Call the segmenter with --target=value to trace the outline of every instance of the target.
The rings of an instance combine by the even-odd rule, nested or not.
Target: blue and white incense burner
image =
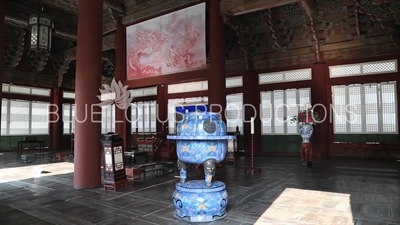
[[[184,114],[184,118],[177,126],[177,135],[168,135],[167,138],[176,140],[176,148],[178,159],[177,161],[181,179],[176,185],[176,189],[173,194],[173,203],[175,207],[174,217],[191,222],[208,222],[227,217],[226,209],[228,202],[228,196],[224,182],[218,181],[213,181],[217,164],[226,158],[227,144],[229,139],[236,139],[236,135],[226,135],[226,125],[220,118],[219,114],[204,112],[193,112]],[[196,164],[203,164],[205,176],[204,180],[199,180],[187,181],[187,163]]]

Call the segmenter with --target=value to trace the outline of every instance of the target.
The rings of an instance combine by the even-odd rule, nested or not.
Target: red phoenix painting
[[[127,80],[130,80],[174,73],[204,68],[206,67],[205,32],[205,3],[196,5],[137,24],[127,27],[126,32],[126,42],[127,76]]]

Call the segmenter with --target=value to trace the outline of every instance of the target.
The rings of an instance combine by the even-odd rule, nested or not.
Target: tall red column
[[[250,71],[243,75],[243,101],[245,105],[244,115],[243,119],[248,122],[244,122],[244,131],[243,129],[244,137],[244,144],[245,149],[244,149],[246,153],[250,153],[251,149],[252,140],[251,139],[251,117],[255,117],[254,124],[254,128],[253,145],[255,154],[261,153],[261,131],[262,123],[260,119],[261,118],[260,111],[260,93],[258,89],[258,75],[255,71]]]
[[[116,34],[117,35],[116,44],[116,69],[115,78],[114,78],[117,83],[122,82],[120,83],[124,83],[125,79],[125,27],[122,25],[120,19],[118,22]],[[115,107],[115,133],[119,134],[124,137],[124,141],[126,139],[124,129],[124,123],[126,123],[125,114],[126,113],[125,109],[121,109],[116,106]]]
[[[74,188],[97,188],[101,183],[101,145],[100,141],[101,135],[101,108],[96,105],[100,102],[98,98],[101,79],[102,41],[102,20],[103,0],[79,0],[78,25],[76,68],[76,77],[75,92],[76,96],[75,103],[76,110],[75,125],[75,142],[74,146],[75,150],[74,161]]]
[[[210,112],[220,112],[222,109],[222,119],[225,120],[226,97],[225,90],[225,49],[224,28],[223,21],[222,17],[220,13],[220,1],[215,0],[211,1],[208,1],[209,6],[210,24],[210,57],[211,71],[208,78],[208,103],[210,107]],[[212,107],[212,105],[216,105]]]
[[[157,85],[157,131],[159,132],[163,132],[161,131],[167,132],[168,126],[168,96],[167,85]]]
[[[330,135],[329,116],[330,103],[328,94],[331,86],[327,84],[328,74],[326,64],[322,62],[319,62],[314,65],[312,72],[313,76],[313,84],[311,90],[311,94],[312,104],[315,108],[314,109],[319,115],[321,120],[326,116],[325,120],[321,123],[317,124],[317,126],[314,126],[314,130],[312,140],[313,150],[313,154],[324,157],[324,156],[328,156],[329,148],[329,139]]]
[[[4,54],[3,56],[4,50],[4,34],[5,28],[4,30],[5,22],[5,1],[0,1],[0,77],[1,85],[3,81],[3,77],[4,69],[3,71],[4,65]],[[0,114],[1,116],[2,100],[1,102],[2,97],[2,93],[0,90]],[[1,128],[0,130],[0,137],[1,135]],[[1,124],[1,119],[0,122]]]
[[[131,114],[131,107],[128,108],[128,109],[124,111],[124,115],[123,132],[124,144],[125,148],[124,151],[130,151],[132,146],[131,142],[132,134],[131,136],[132,131],[131,124],[132,119]]]
[[[61,146],[63,130],[62,111],[62,91],[60,88],[56,87],[51,90],[51,106],[49,110],[50,110],[50,144],[52,150],[59,150]]]

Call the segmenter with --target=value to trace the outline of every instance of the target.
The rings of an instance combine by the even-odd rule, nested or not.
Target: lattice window
[[[261,113],[262,129],[262,133],[265,134],[272,134],[272,121],[273,113],[272,96],[272,92],[261,92]]]
[[[176,105],[180,105],[184,104],[184,100],[185,101],[182,97],[182,99],[169,99],[168,102],[168,130],[170,134],[172,134],[176,133],[176,111],[175,109]]]
[[[138,130],[138,132],[155,132],[157,131],[156,127],[157,117],[157,105],[156,101],[148,101],[144,102],[140,102],[132,103],[131,106],[131,124],[132,132],[136,132],[136,127]]]
[[[10,111],[9,130],[9,134],[14,135],[21,135],[30,134],[30,124],[31,102],[27,101],[22,101],[10,100]]]
[[[186,83],[185,86],[185,91],[189,92],[202,90],[203,89],[202,82],[193,82],[189,83]]]
[[[49,103],[36,102],[32,102],[31,107],[32,112],[31,113],[31,130],[30,134],[49,134],[49,123],[48,119],[49,107]]]
[[[347,88],[343,86],[335,86],[333,87],[332,88],[332,94],[333,92],[332,101],[333,102],[332,111],[334,116],[333,121],[334,119],[334,131],[337,133],[341,133],[346,132],[347,128],[346,126],[347,122],[346,108],[346,104]]]
[[[169,94],[174,93],[183,93],[185,92],[185,88],[184,85],[180,84],[171,84],[173,85],[168,85],[168,92]]]
[[[202,85],[202,89],[204,90],[208,90],[208,82],[203,82]]]
[[[136,97],[149,96],[153,96],[157,95],[157,88],[156,86],[154,87],[142,88],[138,89],[134,89],[130,90],[131,97],[132,96]]]
[[[274,134],[284,134],[285,132],[284,126],[285,124],[284,120],[285,114],[284,115],[285,110],[285,106],[284,91],[279,90],[273,92],[273,100],[272,100],[274,107],[274,124],[273,128],[274,130]]]
[[[378,73],[389,72],[397,72],[397,61],[388,61],[384,62],[379,62],[375,63],[363,64],[363,73],[366,74],[374,73],[374,74]]]
[[[1,114],[1,134],[8,134],[7,126],[9,121],[9,114],[10,116],[8,109],[9,111],[9,101],[5,99],[2,99]]]
[[[31,94],[34,95],[46,96],[50,96],[50,89],[36,88],[31,88]]]
[[[261,108],[262,134],[298,134],[298,127],[297,123],[290,122],[290,120],[293,116],[297,114],[299,108],[305,104],[310,102],[310,88],[305,88],[301,89],[277,90],[271,92],[261,92]]]
[[[1,129],[3,135],[19,135],[42,134],[49,134],[49,102],[36,102],[17,100],[12,100],[2,99]]]
[[[115,132],[115,105],[107,105],[105,106],[101,106],[101,110],[102,114],[101,119],[101,133],[104,134],[108,133],[109,132]]]
[[[284,74],[282,73],[270,73],[266,74],[260,74],[259,77],[259,84],[276,83],[284,82]]]
[[[382,132],[387,133],[397,133],[398,131],[398,123],[397,118],[398,108],[396,96],[397,96],[396,85],[396,83],[386,83],[380,85],[381,89],[381,93],[380,91],[381,96],[380,98],[382,102],[381,104],[382,128]]]
[[[361,110],[362,103],[361,94],[360,96],[361,90],[361,85],[357,85],[353,86],[349,86],[348,88],[349,102],[349,109],[352,113],[349,114],[349,127],[351,132],[357,133],[362,131],[362,108]]]
[[[75,123],[75,105],[73,104],[63,104],[62,109],[63,130],[64,135],[65,134],[69,134],[74,133]]]
[[[355,64],[343,65],[331,66],[329,67],[330,75],[331,78],[342,77],[362,75],[367,75],[385,73],[394,73],[398,71],[398,67],[397,60],[386,60],[388,61],[383,61],[371,62]]]
[[[75,93],[71,92],[65,92],[64,90],[63,94],[63,98],[68,99],[75,99]]]
[[[75,117],[76,113],[75,109],[76,107],[74,103],[71,107],[71,133],[72,133],[76,132],[74,131],[75,129]]]
[[[71,132],[71,122],[72,124],[71,116],[72,118],[71,112],[72,114],[71,105],[69,104],[63,104],[62,107],[62,111],[63,129],[63,133],[66,134],[70,134]]]
[[[31,88],[29,87],[20,86],[14,85],[10,85],[10,91],[11,93],[26,94],[31,94]]]
[[[396,82],[391,82],[389,83],[356,85],[342,86],[333,86],[332,91],[333,107],[331,112],[333,113],[334,133],[398,133],[396,86]]]
[[[168,92],[169,94],[174,93],[179,93],[192,92],[199,91],[208,90],[208,86],[207,81],[201,81],[199,82],[192,82],[177,84],[168,85]]]
[[[9,84],[4,84],[3,82],[2,87],[2,92],[9,92],[10,86]]]
[[[238,126],[240,132],[243,133],[243,95],[244,94],[240,93],[239,94],[235,94],[227,95],[226,98],[226,104],[225,115],[227,123],[226,122],[227,128],[227,132],[236,132],[236,127]]]
[[[226,88],[239,87],[243,86],[243,77],[241,76],[236,76],[238,77],[234,77],[226,78]]]
[[[142,102],[138,102],[136,106],[137,106],[137,115],[136,113],[138,120],[136,122],[136,126],[139,132],[145,132],[144,127],[144,103]]]
[[[288,81],[295,81],[304,80],[308,80],[312,79],[311,73],[311,69],[306,69],[304,70],[297,70],[292,72],[290,71],[285,73],[285,80]]]
[[[150,131],[153,132],[157,132],[156,121],[157,123],[157,106],[156,101],[152,101],[154,102],[151,102],[150,107],[150,119],[149,117],[150,123]]]
[[[296,81],[307,80],[311,80],[312,78],[312,73],[311,68],[307,68],[307,69],[294,70],[288,71],[269,73],[267,73],[259,74],[259,84],[277,83],[286,82]]]
[[[358,93],[361,96],[365,96],[364,106],[365,108],[365,129],[362,130],[356,133],[368,132],[366,133],[378,133],[379,131],[379,102],[378,97],[379,99],[378,88],[378,84],[369,84],[363,86],[363,90]],[[364,114],[361,110],[360,112],[355,112],[359,114]],[[351,129],[350,132],[354,132]],[[351,119],[350,122],[352,122]]]
[[[361,75],[361,66],[359,65],[351,65],[349,66],[345,66],[329,67],[330,69],[330,76],[331,78],[338,77],[348,76]]]
[[[286,91],[285,92],[286,106],[287,111],[287,115],[296,115],[298,111],[297,102],[298,102],[297,95],[297,90],[288,90]],[[298,133],[297,129],[297,125],[298,124],[287,121],[287,133],[290,134],[296,134]]]
[[[17,85],[7,84],[2,84],[2,92],[7,92],[21,94],[27,95],[31,95],[50,96],[50,89],[42,88],[30,87]]]

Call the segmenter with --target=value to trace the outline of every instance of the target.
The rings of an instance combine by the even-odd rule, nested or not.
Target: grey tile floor
[[[236,164],[230,163],[218,168],[215,179],[225,182],[229,196],[228,215],[225,219],[201,224],[319,224],[323,223],[336,224],[347,224],[337,220],[326,220],[331,214],[325,209],[341,209],[332,207],[334,200],[323,201],[319,196],[303,198],[302,193],[307,190],[322,191],[326,196],[350,195],[350,208],[345,212],[350,214],[352,224],[360,225],[371,224],[400,224],[400,163],[395,160],[322,158],[314,158],[313,168],[300,167],[299,157],[257,157],[255,165],[262,170],[262,174],[250,175],[245,173],[245,168],[250,167],[250,159],[245,157]],[[58,224],[62,225],[81,224],[191,224],[173,218],[173,207],[171,199],[178,173],[164,175],[157,177],[151,173],[147,174],[145,179],[131,181],[128,189],[121,188],[116,192],[110,190],[106,192],[101,188],[80,190],[73,188],[73,173],[60,174],[56,175],[51,173],[35,178],[17,175],[19,171],[24,171],[34,165],[44,167],[46,162],[39,162],[24,164],[16,160],[15,153],[0,153],[0,224]],[[191,166],[188,174],[189,180],[203,178],[203,171]],[[273,207],[278,207],[277,201],[287,201],[291,198],[285,209],[273,211]],[[298,196],[282,196],[283,193],[293,189],[300,190]],[[4,179],[11,172],[17,176],[12,180]],[[317,214],[325,218],[324,223],[311,218],[317,218]],[[60,167],[67,164],[60,162],[53,162],[53,164]]]

